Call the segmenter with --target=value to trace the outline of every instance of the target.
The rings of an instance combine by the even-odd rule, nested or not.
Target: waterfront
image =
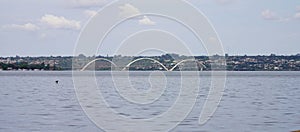
[[[172,131],[272,131],[276,132],[297,130],[300,129],[300,72],[228,72],[227,81],[222,100],[219,107],[211,120],[203,126],[198,125],[198,117],[209,89],[210,83],[210,76],[209,72],[200,72],[201,85],[198,100],[193,110],[185,120]],[[0,74],[0,125],[0,131],[101,131],[85,115],[77,101],[74,89],[71,72],[17,72],[1,71]],[[168,96],[164,97],[165,101],[161,101],[159,105],[145,106],[142,109],[133,107],[120,100],[113,91],[114,86],[109,72],[96,72],[97,82],[103,91],[105,99],[122,115],[141,118],[147,117],[156,112],[158,114],[165,110],[173,103],[179,88],[178,82],[180,82],[180,74],[170,74],[166,77],[170,79],[170,83],[167,88]],[[139,88],[144,89],[150,86],[146,80],[151,72],[132,72],[131,77],[135,81],[134,85]],[[54,83],[59,79],[59,84]]]
[[[183,60],[184,64],[188,64],[186,60],[193,60],[194,64],[197,64],[198,69],[193,68],[184,70],[192,71],[201,70],[207,71],[211,71],[211,64],[221,61],[226,61],[226,66],[224,65],[220,70],[224,70],[225,66],[227,71],[300,71],[300,54],[288,56],[276,55],[272,54],[269,56],[262,55],[252,56],[243,55],[245,56],[228,56],[228,53],[224,56],[187,56],[175,54],[167,54],[159,56],[113,56],[109,57],[99,56],[87,57],[82,54],[78,56],[69,56],[61,57],[63,56],[52,57],[18,57],[20,56],[12,57],[0,57],[0,70],[17,71],[27,71],[32,70],[38,71],[42,70],[49,71],[73,70],[81,70],[85,65],[95,61],[95,66],[90,68],[102,71],[106,71],[111,70],[112,67],[115,68],[115,61],[119,59],[122,60],[127,60],[129,57],[131,61],[140,60],[127,68],[133,71],[145,71],[162,70],[166,70],[157,63],[163,64],[166,68],[171,69],[172,67],[176,68],[174,70],[179,71],[179,69],[174,67],[177,64]],[[217,70],[217,67],[214,67],[214,70]]]

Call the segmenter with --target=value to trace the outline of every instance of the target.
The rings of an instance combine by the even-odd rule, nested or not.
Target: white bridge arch
[[[85,71],[88,66],[95,62],[100,60],[109,62],[110,63],[116,67],[118,66],[113,62],[110,60],[103,58],[98,58],[96,59],[95,59],[86,64],[81,70],[81,71]]]
[[[157,60],[150,58],[140,58],[132,61],[128,64],[122,69],[123,71],[130,67],[133,64],[139,61],[144,60],[149,60],[154,61],[154,62],[159,64],[164,70],[168,71],[172,71],[181,64],[187,62],[197,62],[197,60],[193,59],[189,59],[183,60],[179,62],[174,66],[170,69],[169,69],[163,64]],[[81,71],[85,71],[88,66],[95,62],[100,60],[109,62],[110,63],[116,67],[118,66],[113,62],[110,60],[103,58],[98,58],[96,59],[95,59],[86,64],[81,70]],[[199,63],[201,64],[201,71],[203,71],[203,68],[207,68],[206,67],[203,63]]]
[[[187,62],[197,62],[197,60],[193,59],[185,59],[187,60],[183,60],[179,62],[168,71],[172,71],[181,64]],[[203,68],[207,68],[206,67],[203,63],[199,63],[201,64],[201,71],[203,71]]]
[[[127,70],[125,69],[131,67],[129,66],[138,61],[145,60],[149,60],[154,61],[154,62],[159,64],[160,65],[167,71],[169,71],[169,70],[165,65],[158,61],[154,59],[150,58],[141,58],[137,59],[133,61],[126,65],[127,66],[123,68],[123,70]]]

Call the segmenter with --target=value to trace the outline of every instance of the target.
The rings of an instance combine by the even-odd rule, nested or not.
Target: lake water
[[[196,105],[186,119],[171,131],[222,131],[226,132],[233,131],[250,131],[266,131],[279,132],[296,130],[300,130],[300,72],[228,72],[227,77],[226,86],[223,93],[223,97],[216,112],[206,124],[202,125],[198,125],[198,118],[206,98],[210,85],[210,74],[203,72],[200,76],[201,85]],[[71,72],[2,72],[0,74],[0,131],[6,132],[13,131],[61,131],[65,132],[72,131],[87,131],[91,132],[96,131],[102,131],[85,114],[77,101]],[[171,74],[167,75],[168,82],[164,96],[158,101],[148,105],[139,106],[133,103],[129,103],[118,95],[114,89],[114,85],[109,72],[96,72],[96,79],[105,99],[111,107],[120,115],[136,119],[159,115],[173,104],[180,88],[178,84],[181,78],[180,74]],[[148,90],[151,86],[148,80],[150,72],[132,72],[130,75],[132,81],[132,85],[138,90]],[[59,84],[54,83],[59,79]]]

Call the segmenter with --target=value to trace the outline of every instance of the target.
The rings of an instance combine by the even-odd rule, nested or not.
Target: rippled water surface
[[[194,108],[187,118],[171,131],[222,131],[226,132],[231,131],[269,131],[280,132],[285,131],[300,130],[300,72],[228,72],[225,90],[223,93],[223,97],[217,110],[211,119],[204,125],[198,125],[198,118],[210,87],[210,73],[200,73],[200,89],[196,104]],[[75,92],[71,72],[0,72],[0,131],[69,131],[101,131],[85,114],[78,103]],[[112,80],[109,72],[97,72],[96,77],[97,83],[109,107],[115,110],[117,114],[131,118],[138,119],[143,119],[159,115],[166,111],[174,103],[180,89],[180,85],[181,76],[177,73],[166,73],[167,82],[166,89],[162,95],[157,101],[147,105],[138,105],[127,101],[120,97],[114,88],[115,86]],[[132,86],[138,90],[145,91],[149,90],[153,84],[149,83],[149,78],[150,72],[131,72],[130,77]],[[59,84],[54,83],[59,79]],[[157,78],[155,75],[150,77]]]

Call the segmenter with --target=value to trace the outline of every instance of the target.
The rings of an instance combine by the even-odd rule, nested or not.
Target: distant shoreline
[[[134,72],[183,72],[194,72],[198,70],[178,70],[174,71],[158,70],[126,70],[122,71],[116,70],[87,70],[83,71],[77,70],[1,70],[0,68],[0,72],[112,72],[128,72],[126,71]],[[289,70],[264,70],[258,71],[260,70],[255,71],[247,70],[236,71],[228,70],[206,70],[204,71],[197,71],[200,72],[300,72],[300,70],[293,70],[295,71]]]
[[[175,54],[167,54],[159,56],[120,56],[122,55],[114,56],[98,56],[88,57],[82,54],[81,55],[72,57],[73,56],[63,57],[59,56],[55,57],[52,56],[48,57],[0,57],[0,71],[59,71],[84,70],[109,71],[114,68],[117,68],[119,70],[124,70],[121,68],[132,71],[165,71],[169,70],[173,71],[181,71],[179,70],[188,71],[214,71],[218,70],[225,71],[223,70],[230,71],[300,71],[300,54],[288,56],[280,56],[273,54],[269,56],[246,56],[230,56],[226,54],[225,56],[221,56],[217,55],[213,56],[186,56]],[[124,64],[130,64],[118,67],[114,62],[116,58],[120,60],[129,60]],[[184,69],[180,68],[181,65]]]

